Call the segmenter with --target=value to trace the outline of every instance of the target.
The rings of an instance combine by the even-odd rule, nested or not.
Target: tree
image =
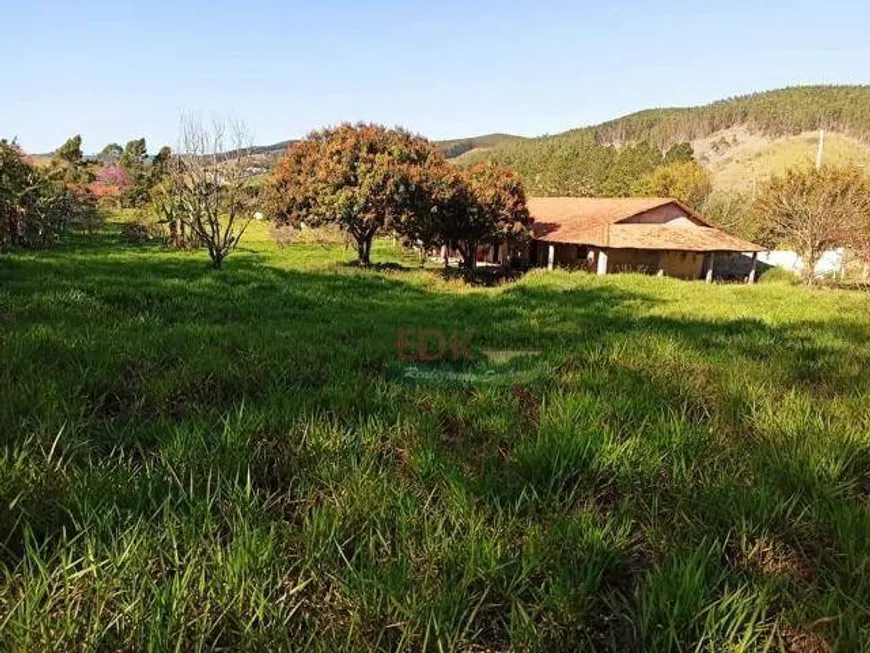
[[[145,137],[128,141],[120,158],[118,164],[126,173],[131,181],[131,185],[126,188],[122,197],[123,203],[127,206],[141,206],[148,201],[149,179],[147,168],[147,149]]]
[[[752,200],[746,195],[738,193],[712,193],[704,204],[701,212],[712,224],[727,232],[750,241],[757,241],[759,229],[752,211]]]
[[[133,178],[142,173],[145,167],[147,159],[147,149],[145,137],[138,139],[133,139],[127,143],[119,159],[119,165]]]
[[[517,175],[510,169],[494,164],[478,164],[464,170],[448,166],[432,167],[428,188],[433,208],[428,213],[429,222],[417,227],[418,232],[431,241],[455,245],[462,258],[463,266],[469,272],[476,268],[476,252],[480,246],[520,242],[528,238],[531,220],[526,204],[525,193]],[[417,216],[427,216],[422,211]]]
[[[97,214],[92,195],[82,188],[70,186],[51,169],[43,170],[30,164],[16,144],[0,139],[0,248],[31,247],[42,247],[55,243],[70,225],[89,225]]]
[[[81,147],[82,140],[81,135],[75,135],[67,140],[54,154],[53,160],[71,165],[76,165],[82,163],[83,155]]]
[[[468,215],[473,203],[472,193],[467,180],[467,172],[444,161],[434,161],[429,165],[416,168],[416,175],[412,178],[409,210],[403,213],[393,226],[402,237],[407,246],[419,247],[422,252],[444,245],[455,244],[470,222]]]
[[[701,165],[693,161],[676,161],[659,166],[647,174],[633,187],[634,195],[666,197],[673,197],[693,208],[698,209],[702,207],[712,191],[712,181],[709,172]]]
[[[149,173],[149,190],[153,188],[163,180],[169,171],[170,162],[172,155],[171,149],[167,146],[163,146],[153,158],[151,162]]]
[[[125,149],[118,144],[113,142],[106,145],[96,157],[98,161],[106,165],[110,165],[118,163]]]
[[[246,170],[246,159],[252,147],[250,137],[244,125],[235,121],[228,125],[220,120],[213,121],[210,130],[197,120],[184,117],[181,128],[181,153],[171,158],[170,170],[166,182],[168,186],[167,192],[172,204],[166,217],[179,221],[206,247],[214,269],[220,269],[224,260],[238,245],[253,217],[255,198],[255,191],[250,184]]]
[[[473,201],[471,213],[476,213],[477,227],[469,230],[466,240],[464,259],[468,267],[474,268],[476,248],[478,244],[491,245],[506,243],[513,244],[525,241],[530,236],[531,218],[526,205],[525,193],[520,179],[511,169],[494,164],[478,164],[466,170],[466,177]]]
[[[664,163],[689,162],[694,161],[694,152],[693,148],[689,142],[684,141],[675,144],[667,151],[664,157]]]
[[[93,179],[86,167],[81,147],[82,140],[79,134],[68,139],[54,154],[51,160],[50,169],[53,175],[70,185],[83,186]]]
[[[823,166],[819,169],[805,168],[793,168],[782,175],[771,178],[756,201],[753,212],[759,226],[759,239],[771,246],[785,245],[794,249],[802,259],[804,265],[803,274],[806,283],[812,282],[816,265],[825,250],[841,246],[861,248],[868,239],[867,217],[870,212],[870,182],[857,167]]]
[[[632,187],[644,176],[662,163],[662,155],[660,149],[645,141],[630,145],[626,145],[620,149],[613,164],[610,168],[606,179],[600,187],[602,194],[609,196],[626,196],[631,194]]]
[[[344,125],[312,133],[307,138],[292,145],[277,167],[269,192],[274,218],[281,224],[293,224],[304,221],[311,226],[328,223],[334,223],[351,236],[356,243],[358,264],[369,265],[372,241],[377,233],[399,221],[409,212],[417,209],[412,188],[417,170],[442,159],[436,149],[426,140],[401,129],[390,129],[374,124]]]
[[[179,249],[197,248],[204,245],[193,231],[187,227],[184,217],[184,201],[176,194],[170,169],[166,178],[154,187],[151,194],[151,210],[156,215],[158,224],[165,225],[169,232],[169,243],[172,248]]]

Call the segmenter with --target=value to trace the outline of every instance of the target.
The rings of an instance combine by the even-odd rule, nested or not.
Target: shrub
[[[30,164],[18,146],[5,140],[0,140],[0,248],[45,247],[55,243],[69,226],[90,226],[98,219],[95,197],[83,187],[65,183],[61,178],[49,171],[43,171]]]
[[[279,248],[283,248],[289,246],[294,239],[298,231],[297,229],[290,225],[280,225],[274,223],[270,225],[269,232],[270,236]]]
[[[785,269],[777,267],[771,267],[759,275],[760,283],[783,283],[792,285],[796,285],[800,279],[795,273]]]
[[[124,223],[121,229],[120,236],[122,240],[130,244],[137,245],[145,244],[151,242],[165,240],[165,233],[162,226],[151,221],[144,215],[140,214],[134,221]]]

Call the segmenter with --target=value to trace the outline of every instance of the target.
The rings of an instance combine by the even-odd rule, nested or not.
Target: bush
[[[56,242],[70,225],[90,228],[98,218],[95,197],[83,187],[66,183],[51,172],[41,170],[30,164],[18,146],[5,140],[0,140],[0,248],[46,247]]]
[[[777,267],[770,267],[770,268],[759,274],[759,282],[764,283],[784,283],[792,285],[798,284],[800,278],[795,273],[785,269]]]
[[[269,228],[269,234],[279,248],[283,248],[289,246],[292,242],[299,231],[290,225],[279,225],[272,223]]]
[[[144,216],[140,215],[132,222],[124,223],[121,229],[120,237],[124,241],[130,244],[139,245],[157,241],[161,242],[165,240],[165,234],[164,229],[160,225],[150,221]]]

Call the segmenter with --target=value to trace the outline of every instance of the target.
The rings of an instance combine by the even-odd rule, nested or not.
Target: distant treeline
[[[633,194],[639,181],[671,158],[657,146],[647,141],[633,143],[619,148],[598,143],[593,132],[586,131],[573,134],[569,137],[551,137],[502,147],[466,157],[468,163],[490,160],[512,168],[519,174],[529,194],[540,196],[625,196]],[[669,150],[669,154],[677,153],[676,160],[692,158],[691,148],[685,142]],[[680,155],[685,149],[687,156]]]
[[[664,149],[679,141],[690,141],[736,125],[742,125],[771,137],[791,135],[822,128],[838,131],[863,140],[870,140],[870,85],[860,86],[806,86],[756,93],[715,102],[703,107],[649,110],[633,114],[589,128],[565,133],[565,138],[582,131],[592,131],[600,143],[615,143],[646,139]]]
[[[678,144],[707,136],[723,129],[740,125],[772,137],[794,134],[822,127],[870,141],[870,86],[815,86],[790,88],[734,98],[695,108],[654,109],[633,114],[595,126],[574,130],[557,135],[511,142],[480,153],[472,153],[465,159],[469,162],[490,160],[509,166],[518,172],[531,195],[599,195],[610,196],[628,194],[635,182],[660,164],[666,151]]]

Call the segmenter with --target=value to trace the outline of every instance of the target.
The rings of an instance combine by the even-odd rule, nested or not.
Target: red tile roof
[[[673,198],[529,198],[528,207],[533,220],[534,239],[545,242],[587,245],[616,248],[681,250],[686,251],[737,251],[741,252],[762,251],[762,247],[735,237],[710,225],[705,219]],[[672,204],[692,220],[693,224],[620,223],[657,208]]]
[[[690,226],[671,226],[664,224],[615,224],[609,226],[607,247],[621,248],[691,251],[702,252],[720,251],[737,252],[745,252],[764,251],[762,247],[750,242],[742,240],[714,227]]]

